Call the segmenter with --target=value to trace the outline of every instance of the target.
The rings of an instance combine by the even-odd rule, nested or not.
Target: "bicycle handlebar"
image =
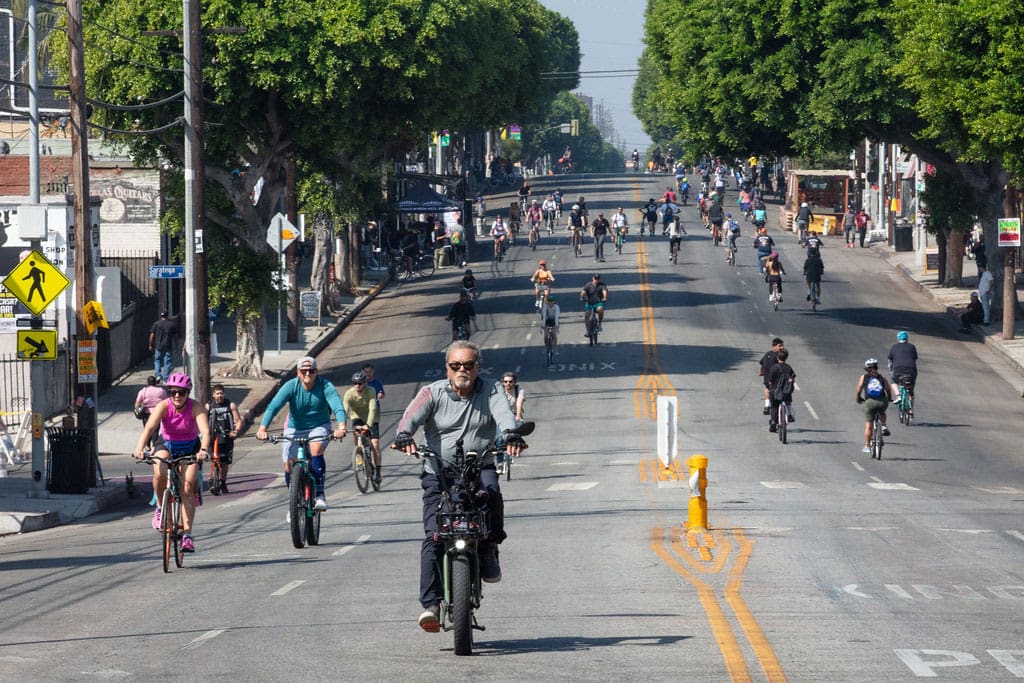
[[[267,441],[273,444],[283,441],[299,443],[301,445],[306,445],[312,442],[327,442],[335,440],[341,441],[345,437],[335,437],[331,434],[327,436],[309,437],[295,437],[282,434],[276,435],[268,435]]]
[[[163,457],[154,455],[148,451],[144,453],[142,458],[135,458],[134,455],[129,457],[138,462],[144,462],[148,464],[154,464],[157,462],[162,462],[168,465],[193,464],[198,462],[195,454],[180,456]]]

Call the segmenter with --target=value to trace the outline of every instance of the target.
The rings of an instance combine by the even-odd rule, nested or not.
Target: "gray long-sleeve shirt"
[[[422,388],[407,407],[397,427],[397,431],[413,434],[422,426],[426,446],[448,459],[453,458],[457,440],[462,437],[464,450],[483,453],[503,431],[515,428],[514,416],[501,390],[492,383],[486,383],[478,378],[472,394],[467,398],[460,397],[451,387],[448,379],[438,380]],[[427,472],[436,473],[430,461],[423,463]]]

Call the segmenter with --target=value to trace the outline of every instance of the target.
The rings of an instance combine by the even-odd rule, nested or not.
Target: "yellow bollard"
[[[698,454],[689,457],[688,464],[690,471],[689,483],[690,489],[689,511],[687,529],[687,533],[701,533],[707,531],[707,502],[706,498],[708,457]]]

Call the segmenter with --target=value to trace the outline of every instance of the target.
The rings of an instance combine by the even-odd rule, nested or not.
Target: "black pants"
[[[423,514],[424,538],[421,549],[420,603],[425,608],[439,604],[443,597],[442,573],[441,564],[443,558],[444,544],[433,539],[436,529],[436,516],[441,500],[441,486],[439,478],[433,474],[424,474],[421,480],[421,487],[423,491]],[[489,535],[488,543],[499,544],[506,538],[504,527],[503,500],[495,468],[491,464],[480,473],[480,483],[488,493]]]

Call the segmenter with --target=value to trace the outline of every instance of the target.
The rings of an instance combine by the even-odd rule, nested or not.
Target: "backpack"
[[[776,401],[781,402],[791,397],[795,387],[795,381],[793,373],[787,373],[776,378],[772,388],[772,398]]]
[[[864,386],[864,392],[866,397],[872,399],[884,400],[886,397],[886,389],[883,383],[881,376],[872,376],[866,375],[867,380]]]
[[[665,205],[664,218],[667,221],[671,221],[673,214],[673,210],[669,205]]]
[[[646,206],[646,216],[649,221],[657,221],[657,207],[651,203]]]

